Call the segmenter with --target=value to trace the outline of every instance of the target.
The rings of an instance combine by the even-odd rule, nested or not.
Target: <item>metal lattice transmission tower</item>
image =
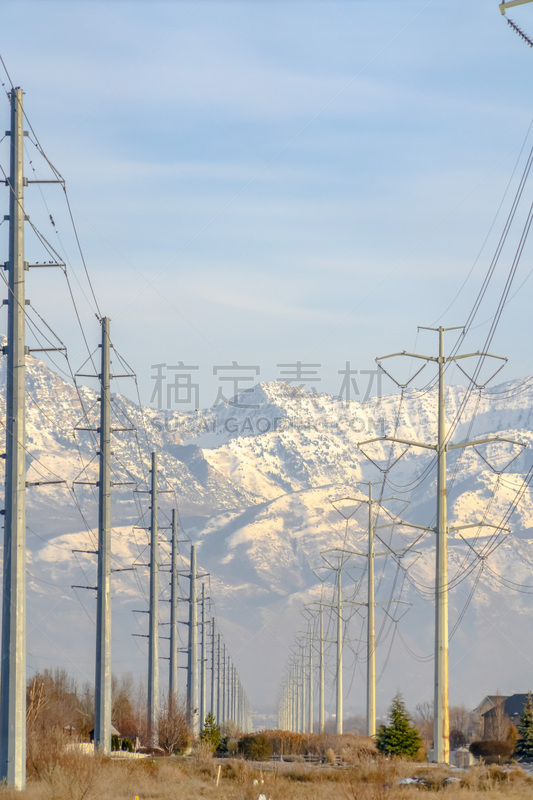
[[[17,789],[24,788],[26,777],[26,446],[25,421],[25,278],[24,241],[23,112],[23,92],[19,87],[10,91],[11,117],[10,139],[9,216],[9,258],[5,265],[8,272],[7,370],[6,391],[6,444],[2,632],[0,682],[0,780]]]
[[[474,527],[497,527],[484,522],[449,527],[447,521],[446,454],[451,450],[493,442],[504,442],[524,446],[519,442],[501,437],[490,437],[453,444],[449,443],[446,431],[445,402],[445,370],[447,364],[467,358],[493,358],[506,362],[505,358],[482,352],[448,356],[444,356],[444,332],[454,330],[465,330],[462,326],[452,328],[419,326],[419,330],[428,330],[438,332],[439,344],[438,356],[428,356],[404,351],[377,358],[376,362],[381,366],[380,362],[388,358],[403,356],[436,363],[438,367],[438,423],[437,442],[432,444],[387,436],[378,437],[359,444],[359,448],[377,441],[388,441],[435,451],[437,458],[437,523],[434,529],[436,536],[435,622],[435,665],[434,688],[434,761],[449,763],[449,726],[448,607],[447,540],[448,532]]]

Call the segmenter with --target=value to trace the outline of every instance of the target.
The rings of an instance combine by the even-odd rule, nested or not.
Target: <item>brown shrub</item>
[[[489,764],[505,762],[509,760],[514,750],[514,742],[507,740],[481,740],[472,742],[469,749],[475,757],[484,759],[485,763]]]

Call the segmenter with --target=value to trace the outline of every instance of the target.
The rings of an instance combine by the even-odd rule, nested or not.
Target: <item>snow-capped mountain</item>
[[[405,520],[432,528],[435,523],[435,451],[383,441],[383,435],[434,445],[437,431],[436,388],[383,397],[366,403],[349,402],[275,382],[262,384],[215,408],[189,413],[142,409],[121,395],[114,398],[114,426],[125,429],[114,436],[113,553],[117,569],[146,563],[148,504],[146,491],[151,450],[159,452],[162,538],[168,538],[168,511],[177,503],[182,526],[181,536],[197,543],[200,564],[208,573],[219,624],[254,706],[274,710],[277,689],[295,632],[308,624],[300,612],[306,602],[333,600],[333,583],[320,552],[340,547],[366,552],[368,507],[349,498],[366,498],[364,482],[386,480],[385,487],[373,485],[374,498],[390,498],[383,506]],[[475,705],[482,694],[528,690],[533,660],[533,639],[528,632],[533,601],[533,499],[523,480],[533,462],[533,380],[510,382],[468,397],[463,386],[446,389],[446,414],[451,443],[497,437],[508,440],[448,451],[450,622],[450,700]],[[92,389],[75,386],[34,358],[28,357],[28,482],[42,484],[28,487],[28,661],[30,670],[61,664],[85,681],[94,680],[94,592],[71,587],[95,584],[95,554],[75,551],[95,550],[97,443],[93,429],[98,423],[98,397]],[[411,705],[432,697],[434,534],[402,526],[377,527],[377,552],[376,579],[378,610],[378,708],[384,710],[398,687]],[[137,565],[135,572],[118,572],[114,578],[113,659],[115,671],[145,676],[147,660],[144,641],[130,634],[145,632],[146,616],[132,611],[146,609],[147,569]],[[365,658],[364,638],[366,558],[352,555],[343,580],[346,605],[345,685],[347,714],[363,710]],[[487,527],[455,528],[481,521],[499,526],[518,494],[522,497],[509,519],[510,533]],[[386,526],[392,517],[380,510],[375,526]],[[162,546],[162,565],[168,567],[168,547]],[[162,603],[161,622],[168,621],[167,604]],[[180,545],[187,564],[188,544]],[[169,598],[162,579],[162,599]]]

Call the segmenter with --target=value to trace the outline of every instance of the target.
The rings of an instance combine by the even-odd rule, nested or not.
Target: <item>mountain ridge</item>
[[[142,409],[122,395],[114,395],[114,421],[137,425],[139,434],[121,433],[115,436],[115,481],[132,481],[145,489],[150,450],[158,450],[162,485],[172,493],[162,496],[161,528],[163,565],[168,564],[168,536],[164,531],[170,508],[177,502],[184,533],[197,544],[202,567],[208,571],[218,619],[251,699],[261,711],[272,707],[294,630],[304,623],[299,613],[304,602],[332,596],[333,589],[321,567],[320,551],[345,545],[365,550],[366,511],[357,511],[347,526],[332,501],[364,492],[361,481],[377,480],[381,473],[358,449],[362,436],[371,440],[387,434],[424,442],[435,441],[437,416],[435,388],[386,396],[359,404],[275,382],[261,383],[226,404],[193,412]],[[28,357],[28,480],[62,477],[68,484],[28,488],[29,668],[67,662],[83,680],[92,681],[94,614],[91,595],[74,594],[71,584],[94,585],[95,563],[91,554],[72,554],[71,550],[94,549],[96,508],[93,486],[72,485],[74,480],[96,480],[95,434],[72,431],[78,423],[96,423],[97,393],[83,386],[78,389],[88,410],[85,418],[74,386],[33,357]],[[511,592],[512,583],[532,585],[533,502],[529,488],[511,519],[512,534],[494,539],[487,530],[471,529],[449,535],[451,629],[461,620],[450,649],[451,697],[475,705],[480,669],[486,670],[486,691],[524,688],[529,665],[533,664],[533,645],[521,644],[511,677],[501,654],[513,652],[531,608],[530,589]],[[533,389],[529,379],[504,382],[490,391],[472,393],[453,439],[499,436],[528,443],[502,476],[488,466],[502,459],[495,443],[449,456],[450,525],[471,523],[485,515],[495,525],[504,517],[531,464]],[[390,548],[409,547],[421,554],[376,566],[378,601],[386,604],[391,617],[381,614],[378,656],[383,675],[378,706],[385,709],[402,674],[402,687],[409,702],[428,699],[432,693],[431,667],[434,569],[434,548],[431,532],[419,541],[406,529],[397,529],[384,541]],[[118,574],[114,579],[113,628],[113,669],[144,677],[147,653],[131,633],[144,631],[144,621],[130,612],[146,599],[146,575],[140,566],[135,573]],[[388,471],[385,495],[398,494],[403,502],[391,503],[391,510],[417,524],[432,525],[435,516],[434,453],[410,450]],[[148,534],[134,525],[146,525],[146,504],[128,488],[115,487],[113,495],[113,552],[117,569],[143,560]],[[344,702],[348,713],[363,710],[364,647],[348,644],[344,667],[355,683]],[[364,602],[365,570],[356,559],[345,584],[347,596]],[[384,471],[402,450],[398,446],[377,440],[367,452]],[[446,391],[448,425],[452,424],[465,396],[465,388],[449,386]],[[355,639],[364,639],[364,607],[347,624]],[[0,403],[4,403],[5,362],[0,368]],[[499,643],[491,656],[486,627]],[[403,608],[399,600],[412,603],[411,610],[399,620]],[[453,666],[466,665],[459,682]],[[182,565],[188,564],[185,544]],[[168,612],[163,604],[161,622]]]

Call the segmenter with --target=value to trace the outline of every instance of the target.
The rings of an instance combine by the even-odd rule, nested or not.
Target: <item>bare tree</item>
[[[433,701],[425,701],[415,705],[415,713],[413,716],[413,722],[419,733],[427,750],[432,746],[433,738],[433,726],[434,716]]]
[[[186,749],[190,743],[191,736],[188,724],[186,709],[181,705],[174,702],[169,705],[167,701],[162,708],[159,715],[158,728],[159,746],[169,755],[180,752]]]
[[[490,710],[484,718],[486,722],[483,739],[492,739],[500,741],[505,741],[508,735],[511,722],[510,718],[505,712],[505,700],[508,698],[496,694],[494,701],[494,708]]]
[[[133,740],[139,735],[140,730],[139,721],[135,712],[134,707],[135,698],[134,697],[135,692],[133,676],[130,673],[122,676],[119,680],[114,674],[112,677],[112,723],[122,736],[128,737]]]
[[[467,708],[463,705],[452,706],[449,711],[450,747],[454,750],[467,744],[471,722],[471,715]]]

